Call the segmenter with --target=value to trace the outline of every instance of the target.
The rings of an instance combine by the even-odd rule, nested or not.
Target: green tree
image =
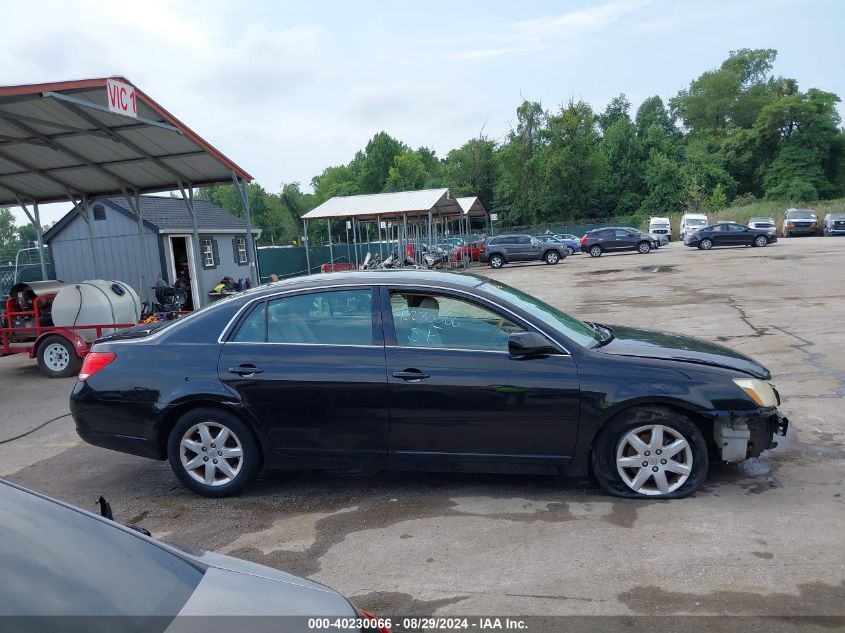
[[[21,243],[26,244],[37,242],[38,238],[37,230],[36,229],[31,222],[27,221],[16,228],[17,234],[17,238]]]
[[[559,112],[548,117],[548,125],[543,134],[546,143],[531,160],[539,162],[538,171],[543,177],[543,196],[540,212],[543,221],[566,218],[572,222],[576,219],[604,215],[599,205],[600,195],[607,169],[604,157],[599,150],[600,140],[594,113],[588,104],[579,100],[562,107]]]
[[[379,132],[368,142],[363,153],[357,157],[358,162],[356,178],[358,193],[378,193],[384,190],[388,178],[390,166],[393,166],[395,157],[404,153],[409,149],[406,145],[384,132]]]
[[[630,118],[629,113],[631,105],[624,93],[612,99],[605,109],[603,113],[597,116],[598,123],[602,130],[606,132],[608,128],[619,120],[623,119],[630,122]]]
[[[419,154],[411,150],[409,150],[404,153],[395,157],[393,164],[388,171],[388,176],[385,186],[385,191],[405,191],[421,189],[425,186],[427,177],[426,166]]]
[[[604,196],[607,207],[611,209],[614,215],[629,215],[637,212],[643,201],[645,194],[645,181],[643,175],[643,145],[637,137],[635,125],[626,116],[618,118],[605,129],[601,144],[608,170]]]
[[[0,208],[0,247],[7,247],[17,243],[18,239],[18,232],[13,215],[10,209],[6,208]]]
[[[446,157],[443,174],[445,184],[455,196],[478,196],[484,205],[489,206],[493,197],[493,190],[496,177],[496,165],[495,161],[496,143],[484,137],[480,137],[469,140],[462,146],[449,152]]]

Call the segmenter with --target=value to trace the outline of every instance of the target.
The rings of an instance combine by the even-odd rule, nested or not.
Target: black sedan
[[[770,228],[752,228],[732,222],[724,222],[699,228],[692,231],[684,238],[684,245],[691,247],[697,247],[702,250],[708,250],[717,246],[743,246],[764,247],[777,241],[776,229]]]
[[[692,493],[705,481],[709,461],[741,461],[771,447],[774,432],[785,433],[786,421],[777,413],[778,395],[769,383],[770,372],[750,358],[706,341],[658,332],[581,321],[521,291],[489,278],[428,271],[397,270],[334,273],[277,282],[233,296],[155,330],[145,329],[109,335],[93,346],[71,395],[71,409],[80,436],[91,444],[170,462],[177,477],[191,490],[217,498],[240,492],[263,468],[356,468],[588,474],[591,468],[606,491],[623,496],[683,497]]]
[[[3,564],[3,581],[0,585],[0,617],[4,631],[31,631],[153,633],[168,631],[218,631],[224,628],[215,624],[225,620],[227,630],[255,622],[264,615],[266,627],[246,626],[248,630],[305,631],[315,630],[315,616],[337,624],[316,627],[325,630],[385,631],[374,624],[381,624],[364,611],[358,612],[341,594],[315,582],[254,563],[201,550],[186,550],[163,544],[138,531],[0,479],[0,560]],[[242,616],[237,623],[231,616]]]

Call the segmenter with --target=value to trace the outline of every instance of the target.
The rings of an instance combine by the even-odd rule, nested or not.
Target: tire
[[[187,488],[200,495],[215,498],[237,495],[255,478],[259,471],[262,461],[261,449],[251,429],[234,414],[215,408],[198,408],[187,412],[178,420],[169,434],[167,446],[168,459],[175,475]],[[221,448],[215,441],[225,429],[230,432]],[[224,459],[219,453],[227,449],[232,457]],[[205,466],[214,461],[213,452],[217,452],[218,465]],[[220,464],[225,464],[230,472],[224,472]],[[185,445],[184,441],[196,447],[196,451]],[[196,468],[190,468],[191,463],[196,463]],[[201,431],[204,426],[207,432]],[[210,479],[215,483],[207,483]]]
[[[768,245],[768,240],[765,236],[761,235],[760,235],[755,238],[755,239],[753,243],[753,246],[758,247],[764,247]]]
[[[504,259],[501,255],[497,254],[490,255],[489,262],[491,268],[498,269],[502,268],[504,264]]]
[[[560,255],[557,251],[551,250],[546,252],[544,256],[544,260],[546,264],[550,265],[554,265],[560,262]]]
[[[611,495],[628,498],[649,499],[669,499],[686,497],[695,493],[708,476],[708,454],[706,442],[699,428],[688,418],[672,410],[659,407],[643,407],[622,413],[610,420],[600,432],[594,444],[591,460],[594,474],[602,488]],[[670,445],[675,445],[674,453],[657,455],[656,450],[666,451]],[[634,437],[640,440],[639,448],[635,448]],[[660,432],[659,438],[652,435],[657,428]],[[651,443],[657,439],[659,448]]]
[[[571,247],[567,247],[567,256],[571,256],[575,254],[575,250]]]
[[[701,240],[700,241],[698,247],[699,249],[704,250],[710,250],[713,246],[712,242],[709,238],[705,238]]]
[[[52,335],[45,338],[39,346],[37,353],[37,363],[40,370],[43,374],[51,378],[60,378],[78,375],[83,361],[77,354],[72,343],[67,339],[58,335]]]
[[[640,242],[637,246],[637,251],[641,254],[648,254],[651,250],[651,245],[647,242],[643,241],[645,242]]]
[[[602,246],[594,245],[589,249],[589,253],[591,257],[600,257],[603,253],[603,249],[600,247]]]

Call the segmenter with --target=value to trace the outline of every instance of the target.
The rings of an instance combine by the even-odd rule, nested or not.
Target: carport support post
[[[16,196],[17,202],[37,231],[37,244],[42,277],[42,281],[47,279],[47,275],[43,252],[43,231],[40,221],[40,217],[38,203],[34,201],[32,202],[33,210],[33,214],[30,213],[26,205],[20,197]]]
[[[137,191],[133,201],[126,189],[123,189],[123,194],[131,210],[136,216],[138,224],[139,250],[139,256],[140,260],[139,265],[139,283],[138,294],[142,300],[148,296],[148,283],[145,278],[145,270],[147,261],[144,240],[142,214],[140,204],[140,195]]]
[[[260,280],[258,278],[257,262],[255,261],[256,253],[252,230],[248,193],[248,187],[245,181],[239,178],[233,170],[232,178],[240,197],[245,219],[247,233],[246,237],[247,251],[247,260],[251,282],[253,286],[257,286]]]
[[[81,208],[80,212],[86,223],[87,227],[89,246],[91,252],[92,270],[92,279],[98,278],[99,268],[96,255],[93,237],[93,232],[91,218],[89,211],[89,204],[87,196],[83,196],[81,204]]]
[[[309,251],[308,232],[308,221],[303,218],[304,232],[304,242],[306,259],[307,273],[309,275],[311,274],[310,257]]]
[[[331,223],[331,219],[327,219],[327,225],[329,248],[330,262],[329,260],[330,268],[330,272],[334,271],[333,264],[334,266],[333,248],[332,244]]]

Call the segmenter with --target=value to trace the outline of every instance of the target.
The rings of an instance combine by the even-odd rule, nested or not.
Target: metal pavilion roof
[[[124,77],[114,77],[63,82],[0,87],[0,205],[18,204],[19,199],[36,203],[61,202],[74,198],[119,195],[127,191],[136,194],[170,191],[177,188],[232,182],[233,173],[242,181],[252,181],[250,175],[200,137]],[[134,88],[137,116],[127,116],[110,110],[107,86],[116,81]]]
[[[472,196],[466,197],[457,198],[457,201],[466,216],[467,215],[474,217],[480,217],[486,215],[486,211],[480,199],[476,196]]]
[[[362,219],[381,217],[396,217],[406,215],[426,215],[430,212],[435,216],[455,215],[460,217],[462,210],[456,199],[451,196],[448,188],[362,195],[343,197],[333,197],[302,216],[304,220],[353,218]]]

